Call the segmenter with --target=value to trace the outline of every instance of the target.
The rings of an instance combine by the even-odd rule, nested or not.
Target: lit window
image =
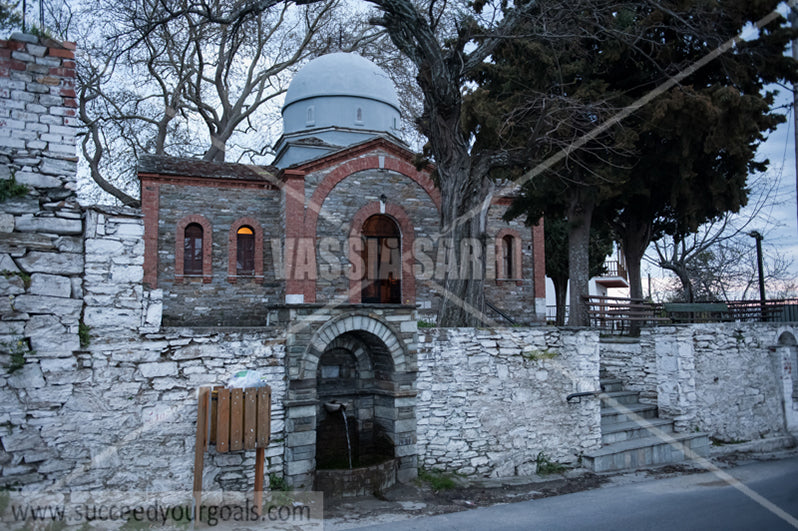
[[[236,275],[254,275],[255,271],[255,239],[253,229],[247,226],[242,226],[237,231],[237,252]]]

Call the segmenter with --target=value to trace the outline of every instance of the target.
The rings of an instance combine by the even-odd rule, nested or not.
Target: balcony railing
[[[605,277],[619,277],[628,280],[628,274],[626,269],[623,263],[617,260],[607,260],[604,265],[605,265],[606,272],[600,276]]]

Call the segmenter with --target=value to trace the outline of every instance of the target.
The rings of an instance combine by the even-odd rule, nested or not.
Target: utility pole
[[[798,91],[793,85],[793,118],[795,162],[796,172],[795,176],[796,182],[796,195],[798,198],[798,117],[795,112],[798,111]],[[789,19],[793,29],[798,29],[798,8],[796,0],[789,0],[789,7],[790,8]],[[798,62],[798,39],[791,41],[791,49],[793,58]],[[798,199],[796,202],[796,215],[798,215]]]
[[[756,240],[757,261],[758,267],[758,274],[760,298],[761,318],[762,322],[766,320],[766,300],[764,276],[762,248],[762,241],[763,237],[762,234],[757,231],[752,231],[748,234]]]

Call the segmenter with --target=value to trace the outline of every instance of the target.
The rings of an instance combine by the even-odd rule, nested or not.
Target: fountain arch
[[[326,322],[309,335],[303,345],[295,344],[288,351],[296,354],[289,364],[289,399],[286,404],[286,477],[295,488],[315,488],[338,495],[354,495],[381,489],[394,482],[412,479],[417,473],[415,403],[415,333],[402,332],[383,316],[375,313],[352,312],[339,315]],[[353,470],[348,470],[348,456],[353,461]]]

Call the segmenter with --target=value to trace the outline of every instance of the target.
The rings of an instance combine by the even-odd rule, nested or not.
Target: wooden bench
[[[712,322],[729,320],[731,318],[728,305],[725,303],[664,303],[664,310],[673,322]]]

